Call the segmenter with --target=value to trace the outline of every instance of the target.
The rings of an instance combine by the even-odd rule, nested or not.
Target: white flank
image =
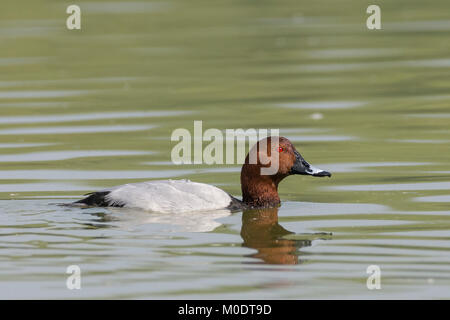
[[[130,208],[138,208],[150,211],[169,213],[214,210],[226,208],[231,203],[231,198],[229,194],[222,190],[214,186],[206,184],[193,182],[186,180],[159,180],[140,183],[126,184],[102,191],[112,191],[106,196],[106,200],[110,201],[114,204],[120,204]]]

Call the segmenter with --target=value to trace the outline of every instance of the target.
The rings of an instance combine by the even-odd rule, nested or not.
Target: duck
[[[330,172],[316,168],[309,164],[297,150],[290,140],[284,137],[270,136],[259,141],[252,147],[246,157],[241,169],[240,177],[242,196],[242,200],[215,186],[203,183],[194,182],[186,179],[176,180],[156,180],[144,182],[126,184],[86,194],[84,198],[73,203],[71,205],[87,207],[122,207],[139,209],[156,212],[169,213],[218,210],[223,209],[234,211],[255,208],[274,208],[282,205],[278,192],[278,185],[285,178],[292,175],[307,175],[315,177],[332,177]],[[276,168],[274,172],[262,171],[272,168]]]

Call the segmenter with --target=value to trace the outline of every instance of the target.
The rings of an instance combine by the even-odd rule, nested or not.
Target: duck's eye
[[[284,151],[285,150],[281,147],[279,147],[278,150],[280,153]]]

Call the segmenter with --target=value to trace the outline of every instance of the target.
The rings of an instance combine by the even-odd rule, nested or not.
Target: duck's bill
[[[315,167],[311,165],[296,151],[295,150],[296,160],[292,168],[290,173],[292,174],[309,175],[317,177],[331,177],[332,174],[329,172]]]
[[[306,173],[304,174],[311,175],[317,177],[331,177],[332,174],[330,172],[311,166],[310,167],[310,168],[306,170]]]

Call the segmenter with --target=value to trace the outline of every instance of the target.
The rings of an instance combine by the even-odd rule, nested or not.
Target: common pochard
[[[276,207],[280,205],[280,200],[277,189],[280,182],[289,175],[309,175],[317,177],[331,177],[331,173],[311,166],[301,155],[287,138],[281,137],[269,137],[256,143],[247,155],[241,170],[241,179],[242,200],[237,199],[226,192],[212,185],[184,180],[161,180],[126,184],[91,193],[85,198],[73,204],[85,206],[116,207],[136,208],[158,212],[174,212],[205,211],[223,209],[236,210],[250,208],[265,208]],[[273,174],[262,174],[261,169],[269,167],[278,162],[278,170]],[[257,157],[251,158],[252,152],[257,152]],[[251,162],[250,159],[257,159]]]

